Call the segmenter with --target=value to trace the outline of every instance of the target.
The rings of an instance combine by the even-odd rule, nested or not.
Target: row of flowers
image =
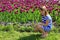
[[[60,4],[60,1],[58,0],[1,0],[0,3],[0,12],[2,12],[6,11],[10,12],[14,10],[19,8],[20,10],[20,12],[27,12],[31,9],[32,9],[33,13],[35,9],[41,7],[43,5],[45,5],[50,12],[54,9],[58,10],[59,12],[60,10],[60,6],[59,8]],[[55,7],[56,7],[56,8],[55,9]]]

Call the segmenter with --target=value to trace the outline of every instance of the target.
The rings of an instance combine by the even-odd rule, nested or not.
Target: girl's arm
[[[41,25],[46,26],[48,25],[49,21],[50,20],[46,20],[46,21],[45,25],[43,22]]]

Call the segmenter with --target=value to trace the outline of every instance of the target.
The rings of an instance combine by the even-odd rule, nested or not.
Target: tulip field
[[[0,0],[0,40],[60,40],[60,0]],[[47,10],[51,16],[53,21],[53,27],[51,31],[51,33],[50,31],[48,37],[44,38],[39,37],[41,36],[41,33],[39,32],[34,32],[34,26],[36,23],[40,23],[41,22],[41,18],[42,18],[40,13],[41,13],[39,9],[39,8],[43,6],[43,5],[46,6]]]

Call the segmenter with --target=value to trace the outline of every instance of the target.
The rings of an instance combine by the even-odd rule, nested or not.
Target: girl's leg
[[[34,30],[36,33],[38,30],[38,28],[36,26]]]
[[[42,29],[42,25],[36,25],[37,29],[41,31],[39,32],[42,32],[42,37],[46,37],[48,34],[48,32],[45,32],[43,28]]]
[[[45,32],[42,27],[42,25],[36,25],[36,27],[40,32],[45,33]]]

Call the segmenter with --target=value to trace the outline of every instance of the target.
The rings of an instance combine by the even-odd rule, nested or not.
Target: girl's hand
[[[41,22],[42,23],[37,23],[40,25],[47,26],[49,22],[49,19],[48,21],[47,19],[45,24]]]
[[[43,25],[43,23],[38,23],[41,25]]]
[[[49,20],[46,20],[46,21],[45,25],[43,22],[42,25],[44,26],[48,26]]]

